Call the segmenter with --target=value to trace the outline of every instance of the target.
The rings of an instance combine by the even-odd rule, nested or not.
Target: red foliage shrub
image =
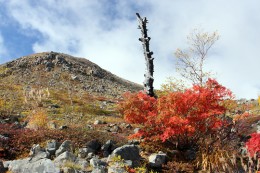
[[[135,94],[128,93],[124,95],[124,100],[119,105],[119,109],[124,116],[125,120],[130,123],[135,123],[143,125],[143,127],[138,133],[133,135],[132,137],[143,137],[147,140],[175,141],[179,142],[184,141],[187,143],[189,141],[196,141],[204,135],[216,131],[224,125],[225,125],[225,121],[222,119],[222,115],[225,113],[226,109],[221,102],[232,97],[231,91],[227,89],[214,80],[209,79],[205,86],[194,85],[191,89],[188,89],[183,92],[179,91],[170,93],[157,99],[150,97],[142,92]]]
[[[255,155],[253,154],[257,154],[259,159],[260,157],[260,133],[254,133],[250,135],[251,137],[246,144],[247,147],[250,155],[252,157]]]

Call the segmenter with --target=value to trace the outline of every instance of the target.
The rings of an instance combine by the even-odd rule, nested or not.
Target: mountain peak
[[[94,63],[84,58],[80,58],[71,56],[66,54],[54,52],[45,52],[41,53],[38,53],[22,57],[2,65],[0,65],[0,72],[1,80],[8,80],[20,85],[25,86],[38,86],[51,88],[56,89],[63,89],[69,86],[73,86],[77,91],[85,91],[95,95],[109,96],[114,97],[119,97],[123,92],[130,91],[134,91],[141,90],[142,86],[126,80],[119,77],[103,69]]]

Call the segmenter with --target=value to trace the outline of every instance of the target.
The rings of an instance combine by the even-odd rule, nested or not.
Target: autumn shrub
[[[43,109],[38,109],[31,111],[31,112],[28,119],[28,127],[31,128],[35,129],[42,128],[46,128],[48,123],[48,117],[47,112]]]
[[[247,148],[251,157],[254,157],[256,155],[257,158],[260,158],[260,133],[254,133],[250,135],[251,137],[246,143]]]
[[[139,132],[130,137],[141,137],[147,140],[155,141],[158,140],[165,142],[166,141],[170,141],[183,147],[195,144],[206,135],[213,133],[217,131],[227,124],[223,119],[223,115],[227,109],[220,103],[226,99],[231,99],[232,95],[231,91],[227,89],[214,80],[209,79],[205,86],[194,85],[193,87],[184,91],[169,92],[168,94],[156,99],[147,95],[142,92],[136,94],[126,93],[124,96],[124,100],[119,105],[119,109],[127,122],[139,124],[143,126]]]

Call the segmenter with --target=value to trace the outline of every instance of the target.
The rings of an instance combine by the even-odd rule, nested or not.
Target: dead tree
[[[142,37],[138,40],[142,42],[142,44],[144,53],[146,64],[146,70],[144,75],[145,79],[143,83],[144,85],[144,89],[148,96],[155,97],[155,95],[153,85],[154,80],[153,76],[154,68],[153,62],[154,58],[152,58],[153,53],[149,48],[149,41],[151,40],[150,36],[149,38],[147,32],[148,30],[146,25],[148,22],[149,21],[145,18],[147,17],[141,18],[139,14],[140,13],[136,13],[139,24],[137,28],[141,30]]]

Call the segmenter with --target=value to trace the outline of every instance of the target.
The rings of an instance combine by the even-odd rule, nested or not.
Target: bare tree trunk
[[[136,13],[138,19],[139,25],[138,24],[138,29],[141,29],[142,38],[139,38],[139,41],[141,41],[143,46],[144,53],[146,64],[146,70],[144,76],[145,76],[144,85],[144,89],[148,96],[155,97],[155,95],[153,85],[154,80],[153,76],[154,68],[153,62],[154,58],[152,58],[153,53],[149,48],[149,42],[151,38],[149,36],[148,38],[146,23],[147,25],[148,21],[146,18],[147,17],[141,18],[139,14],[140,13]]]

